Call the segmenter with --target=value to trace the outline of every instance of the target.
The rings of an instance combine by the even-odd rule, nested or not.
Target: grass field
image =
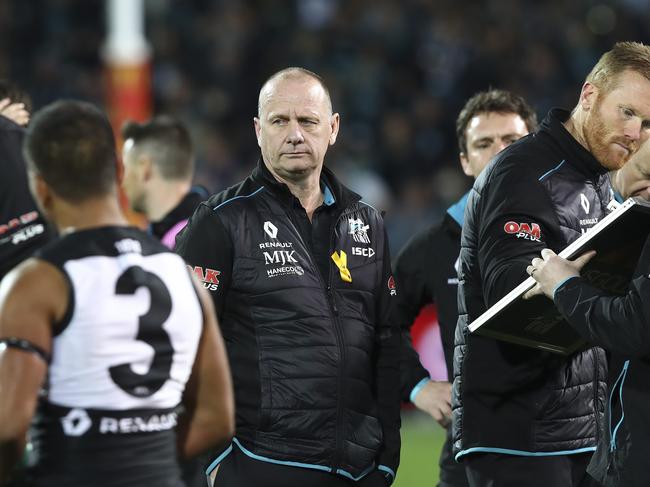
[[[405,411],[402,416],[402,440],[401,461],[396,480],[392,487],[433,487],[437,485],[439,475],[438,460],[441,448],[444,441],[445,432],[431,417],[417,411]]]

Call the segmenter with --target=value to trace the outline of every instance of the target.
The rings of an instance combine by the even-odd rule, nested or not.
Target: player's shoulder
[[[264,186],[250,176],[239,183],[228,188],[212,196],[202,204],[203,210],[218,213],[229,210],[234,207],[238,207],[245,204],[249,203],[252,198],[264,191]]]
[[[84,229],[67,234],[49,243],[35,253],[36,257],[61,266],[66,261],[98,256],[115,257],[127,253],[137,253],[145,256],[163,253],[172,253],[169,249],[152,236],[135,227],[117,225]]]

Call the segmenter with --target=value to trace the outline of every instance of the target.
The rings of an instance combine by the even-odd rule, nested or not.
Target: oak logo
[[[508,234],[514,234],[518,238],[522,238],[525,240],[527,240],[539,242],[541,238],[541,230],[539,224],[535,223],[519,223],[512,221],[508,221],[504,226],[504,231]]]
[[[393,296],[397,295],[397,293],[395,281],[394,277],[391,275],[388,280],[387,282],[387,286],[389,290],[391,296]]]
[[[198,279],[202,282],[205,289],[209,291],[216,291],[218,288],[220,282],[218,277],[221,273],[220,271],[208,268],[205,268],[198,266],[191,267],[193,266],[188,265],[189,270],[195,274]]]

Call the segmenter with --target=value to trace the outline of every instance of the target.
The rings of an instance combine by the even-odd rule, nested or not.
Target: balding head
[[[254,117],[254,125],[263,160],[269,170],[281,181],[291,181],[302,184],[306,180],[318,179],[328,147],[336,142],[339,125],[339,115],[332,112],[330,96],[320,77],[313,73],[301,68],[288,68],[273,75],[262,87],[259,97],[258,117]]]
[[[261,117],[262,111],[264,106],[273,94],[277,85],[285,81],[295,81],[306,80],[304,81],[314,80],[322,90],[330,115],[332,114],[332,105],[329,91],[322,78],[315,73],[306,69],[299,67],[289,67],[277,72],[267,79],[260,91],[258,99],[258,117]]]

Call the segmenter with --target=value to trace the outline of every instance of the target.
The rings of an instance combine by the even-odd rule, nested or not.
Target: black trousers
[[[452,450],[451,427],[448,427],[445,443],[443,444],[439,460],[440,474],[438,487],[467,487],[469,486],[465,469],[465,464],[462,462],[455,462]]]
[[[556,456],[532,457],[487,453],[469,454],[464,460],[470,487],[597,487],[601,485],[586,473],[586,468],[591,458],[592,453]]]
[[[244,454],[237,446],[233,445],[233,451],[219,464],[213,487],[352,487],[354,483],[339,475],[312,469],[275,464],[253,459]]]

